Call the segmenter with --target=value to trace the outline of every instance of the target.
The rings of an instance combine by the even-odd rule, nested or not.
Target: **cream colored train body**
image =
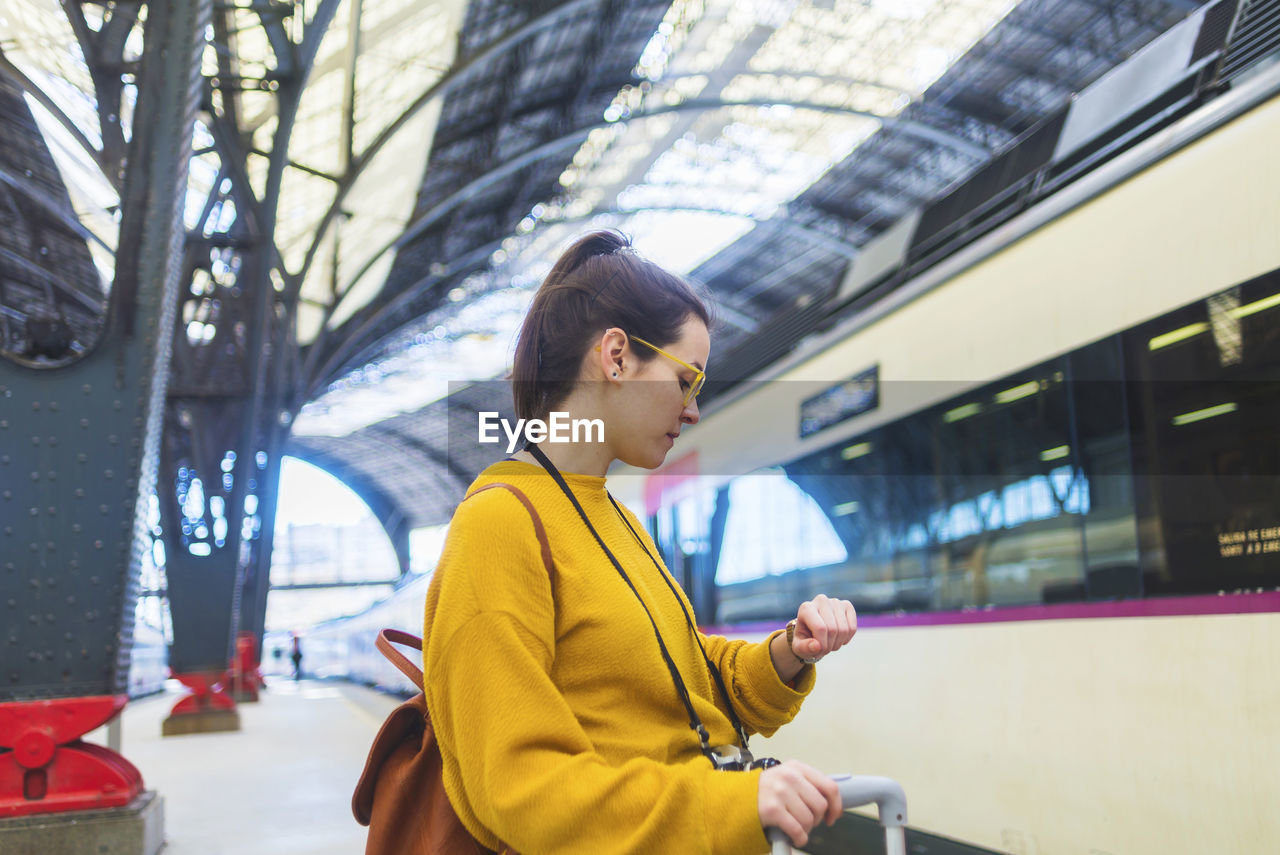
[[[913,828],[1013,855],[1192,855],[1280,851],[1280,685],[1275,664],[1280,647],[1280,590],[1267,591],[972,610],[867,615],[853,645],[819,665],[820,681],[796,722],[756,749],[776,756],[800,758],[832,772],[888,775],[905,785]],[[785,360],[745,391],[723,396],[678,443],[671,462],[694,474],[666,490],[651,473],[621,472],[610,476],[613,493],[643,515],[691,490],[719,488],[738,475],[794,461],[859,437],[997,380],[1280,269],[1280,66],[1271,66],[987,234]],[[416,627],[427,580],[419,579],[364,615],[320,626],[307,637],[309,668],[404,690],[403,679],[380,662],[371,640],[381,626]],[[798,440],[798,409],[814,388],[844,379],[872,365],[878,365],[880,400],[872,411]],[[1120,524],[1105,519],[1090,534],[1105,554]],[[831,565],[807,577],[815,586],[839,580],[843,566]],[[767,627],[759,621],[726,630],[759,639]],[[1021,550],[1016,531],[992,549]],[[1277,579],[1276,555],[1270,556],[1261,578]],[[1057,541],[1041,540],[1036,548],[1058,551]]]
[[[1041,619],[1001,620],[1001,610],[930,624],[868,618],[852,646],[820,665],[818,687],[795,722],[761,747],[776,756],[800,758],[829,771],[894,776],[907,790],[912,826],[988,849],[1020,855],[1188,855],[1280,852],[1280,677],[1280,594],[1268,590],[1188,600],[1159,600],[1141,616],[1107,616],[1103,607],[1074,620],[1046,606]],[[770,372],[769,381],[714,407],[680,442],[672,456],[696,461],[700,487],[715,486],[740,473],[785,463],[937,403],[929,394],[955,395],[1280,269],[1280,99],[1275,66],[1232,93],[1237,102],[1213,101],[1080,181],[1075,203],[1047,202],[1012,221]],[[813,385],[834,383],[870,365],[879,365],[879,409],[800,441],[796,413]],[[611,479],[637,510],[661,491],[641,472]]]

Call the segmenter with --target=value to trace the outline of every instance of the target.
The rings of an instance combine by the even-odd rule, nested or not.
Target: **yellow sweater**
[[[506,460],[484,470],[469,491],[498,480],[520,488],[540,512],[551,546],[556,573],[547,577],[529,513],[507,489],[493,489],[465,500],[456,511],[426,602],[424,645],[425,695],[443,756],[445,789],[464,824],[482,842],[495,849],[500,839],[523,855],[701,854],[756,855],[769,851],[757,816],[758,773],[716,772],[703,757],[643,609],[550,476],[533,464]],[[646,602],[714,745],[736,743],[733,728],[677,601],[607,499],[604,478],[565,473],[565,479]],[[708,657],[720,668],[738,714],[749,731],[769,734],[793,718],[814,682],[813,668],[803,669],[793,690],[774,671],[767,646],[704,635]],[[655,558],[659,553],[637,519],[627,516]]]

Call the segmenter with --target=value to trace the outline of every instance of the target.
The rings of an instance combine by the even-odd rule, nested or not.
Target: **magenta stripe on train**
[[[1280,591],[1265,591],[1098,602],[1089,602],[1007,607],[989,607],[940,612],[859,615],[858,622],[860,628],[891,628],[1001,622],[1238,614],[1280,612]],[[766,633],[778,629],[778,622],[752,622],[704,627],[705,632],[731,636]]]

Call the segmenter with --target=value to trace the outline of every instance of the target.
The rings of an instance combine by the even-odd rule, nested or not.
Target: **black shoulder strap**
[[[648,556],[679,605],[696,642],[702,654],[704,661],[725,701],[728,713],[743,748],[748,748],[748,739],[745,729],[736,713],[734,706],[719,668],[709,659],[699,633],[683,599],[676,590],[674,583],[657,559],[644,543],[642,539],[618,504],[610,493],[609,500],[641,548]]]
[[[709,735],[693,707],[688,690],[665,644],[653,618],[637,589],[616,557],[604,542],[575,496],[556,467],[536,445],[529,443],[526,448],[552,477],[569,500],[596,541],[634,595],[649,619],[662,655],[671,675],[678,695],[689,717],[690,727],[699,738],[701,750],[710,758]],[[747,749],[746,734],[733,710],[732,701],[725,692],[725,699],[743,748]],[[717,682],[724,693],[723,682],[717,670],[713,669]]]

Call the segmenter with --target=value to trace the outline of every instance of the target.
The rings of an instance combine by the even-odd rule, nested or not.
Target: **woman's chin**
[[[622,462],[633,467],[653,470],[662,466],[671,447],[664,444],[657,447],[637,451],[636,453],[618,457]]]

